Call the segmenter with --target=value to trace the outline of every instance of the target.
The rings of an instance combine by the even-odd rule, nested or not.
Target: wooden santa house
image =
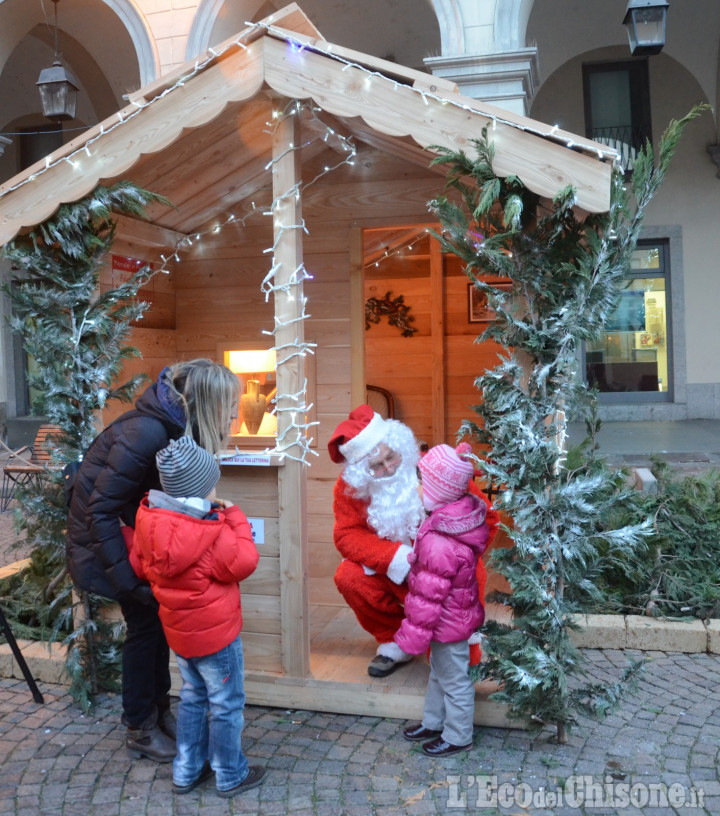
[[[144,356],[136,366],[154,378],[167,362],[203,356],[226,362],[238,373],[245,411],[224,461],[219,495],[235,500],[252,520],[261,557],[257,573],[243,585],[247,696],[250,703],[399,717],[417,717],[421,711],[428,669],[422,658],[385,679],[369,679],[365,668],[376,647],[344,604],[331,579],[340,558],[332,542],[332,488],[340,470],[327,457],[326,440],[352,407],[379,396],[381,410],[407,423],[423,443],[453,442],[460,422],[479,398],[472,380],[494,361],[496,349],[474,343],[489,315],[473,298],[457,259],[444,256],[428,230],[435,225],[426,203],[444,191],[442,167],[430,168],[433,144],[473,152],[472,142],[488,127],[494,146],[497,174],[515,174],[538,195],[549,198],[571,183],[577,190],[577,209],[595,213],[608,209],[613,155],[605,146],[462,96],[449,82],[326,42],[295,3],[129,97],[127,107],[0,187],[0,244],[52,215],[60,203],[77,200],[98,185],[126,179],[170,199],[174,207],[151,206],[146,222],[122,217],[104,281],[109,285],[144,260],[158,269],[144,295],[153,305],[131,339]],[[505,724],[504,713],[480,688],[476,714],[479,723]]]

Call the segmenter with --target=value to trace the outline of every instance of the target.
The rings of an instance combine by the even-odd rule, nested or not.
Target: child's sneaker
[[[260,785],[264,778],[266,771],[264,767],[256,765],[249,765],[248,774],[242,782],[232,788],[225,790],[217,790],[218,795],[223,798],[231,798],[244,792]]]

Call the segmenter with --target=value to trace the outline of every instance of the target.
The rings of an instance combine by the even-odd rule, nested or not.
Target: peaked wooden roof
[[[310,100],[348,136],[403,159],[427,167],[432,156],[426,151],[435,144],[472,153],[472,143],[488,125],[495,148],[495,171],[500,175],[516,174],[532,191],[549,198],[568,185],[576,187],[579,208],[600,213],[609,207],[611,168],[618,155],[606,146],[458,94],[453,83],[326,42],[294,2],[273,16],[253,25],[201,57],[129,96],[127,106],[0,187],[0,245],[21,231],[50,217],[60,203],[77,200],[100,183],[126,177],[168,197],[178,208],[171,212],[154,210],[151,218],[157,225],[186,234],[200,228],[224,208],[252,195],[267,183],[270,143],[268,124],[273,98]]]

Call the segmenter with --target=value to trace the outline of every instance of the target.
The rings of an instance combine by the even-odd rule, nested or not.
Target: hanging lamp
[[[40,93],[44,117],[58,122],[73,119],[75,115],[77,93],[79,89],[77,80],[69,70],[65,68],[60,60],[58,50],[58,0],[52,0],[55,6],[54,45],[54,58],[52,66],[41,71],[37,83]]]

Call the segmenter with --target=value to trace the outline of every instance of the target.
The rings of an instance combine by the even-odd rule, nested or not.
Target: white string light
[[[276,436],[274,448],[266,451],[280,455],[309,466],[308,457],[320,455],[311,446],[314,440],[308,432],[312,425],[319,425],[319,421],[309,421],[307,416],[314,403],[307,405],[307,378],[298,393],[278,393],[274,400],[281,430]],[[326,165],[321,172],[308,182],[297,182],[275,197],[269,208],[269,213],[273,212],[286,200],[292,198],[299,199],[301,191],[315,183],[320,177],[345,164],[351,164],[358,150],[350,139],[339,134],[320,119],[317,114],[321,110],[311,102],[302,103],[298,100],[293,100],[281,111],[273,111],[273,123],[268,125],[272,135],[286,117],[307,113],[305,126],[321,134],[318,138],[327,143],[331,137],[344,153],[343,160],[332,166]],[[294,290],[313,277],[301,262],[289,275],[285,283],[276,283],[276,275],[282,268],[282,264],[274,260],[260,287],[268,301],[270,294],[282,293],[289,299],[295,299]],[[280,370],[292,361],[315,353],[316,344],[302,341],[296,336],[293,342],[273,346],[276,353],[276,370]],[[309,315],[306,310],[307,299],[304,295],[299,298],[299,314],[289,319],[283,319],[275,315],[273,331],[263,330],[263,334],[276,337],[278,332],[308,319]],[[277,230],[272,246],[263,252],[275,255],[280,239],[287,231],[300,229],[307,234],[305,222],[301,218],[301,223],[281,225]],[[290,150],[302,149],[304,145],[293,145],[272,159],[268,168],[286,156]]]
[[[103,122],[99,124],[99,132],[67,155],[53,161],[52,154],[46,158],[44,167],[5,190],[0,198],[32,182],[64,160],[74,166],[73,159],[81,150],[92,158],[91,146],[106,134],[131,121],[146,108],[174,92],[233,47],[248,48],[241,38],[251,36],[253,30],[263,29],[276,38],[284,40],[300,55],[305,49],[318,53],[343,64],[342,72],[351,69],[362,72],[368,85],[375,80],[390,83],[396,92],[402,86],[403,92],[419,94],[424,104],[429,105],[431,100],[444,105],[448,104],[491,120],[493,129],[499,124],[563,142],[568,147],[575,147],[574,140],[561,137],[554,128],[550,133],[500,117],[453,99],[446,99],[423,89],[402,85],[398,81],[331,52],[330,48],[322,48],[316,43],[309,45],[273,26],[270,22],[249,24],[249,30],[230,42],[221,50],[209,49],[204,59],[195,60],[194,67],[149,101],[143,98],[133,99],[127,109],[116,114],[116,120],[106,128]],[[338,134],[319,119],[315,105],[294,100],[283,112],[273,112],[273,127],[284,117],[307,111],[313,126],[323,131],[323,142],[331,138],[346,154],[343,160],[333,166],[327,165],[310,182],[298,184],[275,198],[268,209],[257,208],[253,201],[251,211],[241,218],[231,214],[223,223],[215,224],[207,230],[179,239],[170,255],[162,258],[162,265],[151,272],[168,272],[167,266],[171,260],[178,261],[180,250],[200,242],[206,234],[217,233],[230,224],[243,227],[246,220],[258,211],[270,216],[283,200],[292,197],[298,198],[301,190],[311,185],[324,175],[345,164],[352,164],[357,151],[351,140]],[[307,421],[306,415],[312,406],[305,405],[307,379],[303,388],[296,394],[279,394],[275,399],[278,413],[290,413],[288,425],[277,438],[272,451],[308,465],[307,454],[319,455],[309,447],[312,440],[307,433],[309,427],[320,423]],[[301,266],[297,268],[286,284],[278,285],[273,282],[280,265],[274,261],[261,286],[267,302],[270,293],[281,292],[292,297],[292,288],[311,278]],[[275,335],[279,329],[308,319],[305,310],[307,298],[301,297],[301,316],[283,322],[276,317],[274,331],[265,333]],[[308,233],[304,223],[283,225],[266,253],[275,252],[280,237],[289,230],[300,229]],[[311,344],[297,342],[296,352],[284,359],[279,366],[298,356],[314,353]],[[615,157],[617,153],[610,149],[605,153],[598,148],[598,158]],[[290,145],[283,155],[307,146],[308,142],[302,145]],[[291,409],[281,404],[282,400],[295,403]],[[293,430],[296,438],[287,443],[286,438]],[[282,157],[276,157],[265,169],[269,168]],[[289,453],[294,448],[299,449],[299,455]]]
[[[130,121],[147,107],[175,91],[232,48],[249,49],[241,38],[250,36],[252,30],[262,29],[275,38],[285,40],[299,55],[304,49],[322,54],[335,61],[343,64],[342,72],[353,68],[364,73],[366,83],[376,78],[391,84],[396,92],[401,86],[404,91],[419,94],[426,106],[430,100],[476,114],[492,121],[493,131],[498,124],[564,143],[567,148],[576,148],[575,140],[560,135],[556,125],[549,131],[540,129],[495,115],[472,105],[442,97],[427,90],[408,85],[401,85],[396,79],[371,70],[359,63],[345,59],[332,51],[330,44],[324,49],[318,43],[308,44],[273,26],[270,17],[268,23],[247,23],[248,29],[236,39],[229,41],[222,50],[209,49],[204,59],[196,60],[191,70],[179,78],[176,82],[148,101],[141,98],[130,103],[136,107],[132,110],[117,113],[118,121],[106,128],[102,122],[99,126],[100,133],[86,140],[84,144],[68,155],[69,159],[82,149],[90,155],[89,146],[108,133]],[[23,179],[2,193],[1,197],[23,186],[60,162],[61,160],[47,163],[45,170],[38,171],[33,177]],[[619,154],[610,148],[606,151],[593,147],[601,161],[607,158],[619,159]]]
[[[396,256],[402,255],[405,250],[412,251],[415,245],[431,232],[430,228],[425,228],[422,234],[417,234],[412,238],[393,249],[386,248],[383,254],[375,259],[365,263],[365,268],[373,266],[377,268],[385,261]],[[410,258],[413,256],[405,256]]]

